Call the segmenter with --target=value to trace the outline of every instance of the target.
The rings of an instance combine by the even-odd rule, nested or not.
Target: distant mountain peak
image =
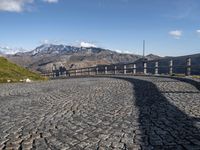
[[[63,54],[76,53],[80,51],[97,52],[103,51],[106,50],[101,48],[95,47],[88,47],[93,45],[85,45],[85,46],[83,45],[80,47],[71,46],[67,45],[59,44],[61,45],[51,44],[44,44],[42,45],[41,45],[35,48],[33,51],[29,52],[32,56],[48,54]],[[85,47],[82,47],[83,46]]]
[[[160,56],[152,54],[149,54],[145,56],[148,60],[153,60],[161,58]]]

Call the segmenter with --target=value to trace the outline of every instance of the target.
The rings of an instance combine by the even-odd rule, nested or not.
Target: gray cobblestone
[[[129,150],[152,149],[200,149],[200,94],[199,90],[189,84],[174,79],[153,77],[130,77],[100,78],[94,78],[71,79],[61,80],[57,80],[40,83],[22,84],[0,84],[0,149],[68,149],[107,149],[125,149]]]

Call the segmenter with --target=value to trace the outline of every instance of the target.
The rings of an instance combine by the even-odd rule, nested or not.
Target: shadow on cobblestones
[[[140,123],[140,127],[141,135],[138,135],[141,139],[135,139],[138,144],[139,141],[143,149],[184,149],[191,149],[200,150],[200,125],[199,118],[194,118],[189,116],[182,111],[177,107],[170,103],[167,99],[159,90],[156,85],[151,82],[145,80],[130,78],[116,77],[119,79],[123,79],[133,84],[133,90],[136,97],[136,101],[135,104],[137,108],[138,106],[139,111],[139,115],[138,122]],[[135,136],[137,137],[137,132]]]

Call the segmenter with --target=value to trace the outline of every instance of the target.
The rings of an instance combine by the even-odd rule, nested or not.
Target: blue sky
[[[200,0],[0,0],[0,47],[6,51],[8,49],[16,49],[22,48],[31,50],[43,43],[65,44],[74,45],[80,45],[80,43],[91,44],[105,48],[138,54],[142,54],[142,41],[146,39],[146,49],[147,53],[152,53],[163,56],[169,55],[172,56],[200,53]]]

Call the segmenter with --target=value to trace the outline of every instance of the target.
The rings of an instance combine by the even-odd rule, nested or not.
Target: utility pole
[[[145,58],[145,40],[143,40],[143,58]]]

